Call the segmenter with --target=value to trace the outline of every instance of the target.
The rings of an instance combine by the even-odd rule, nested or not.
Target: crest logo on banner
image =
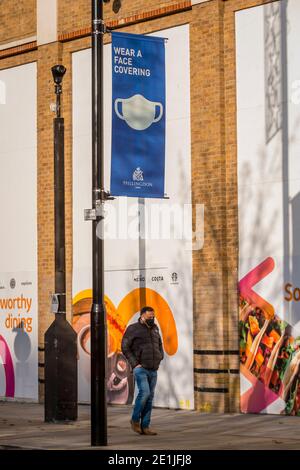
[[[151,36],[136,35],[124,33],[112,33],[112,149],[111,172],[111,195],[120,196],[164,198],[165,163],[165,133],[166,111],[165,86],[165,39]]]
[[[139,167],[137,168],[136,169],[133,174],[133,181],[142,181],[144,180],[143,176],[143,172]]]

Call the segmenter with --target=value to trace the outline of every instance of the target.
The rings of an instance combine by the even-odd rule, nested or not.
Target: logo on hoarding
[[[13,277],[10,281],[10,288],[13,289],[16,287],[16,281]]]
[[[171,276],[171,280],[170,284],[178,284],[178,274],[177,272],[173,272],[170,276]]]
[[[134,171],[132,177],[133,181],[144,181],[143,171],[142,171],[140,167],[137,167]]]
[[[151,280],[153,281],[151,282],[159,282],[164,280],[163,276],[157,275],[159,276],[152,276]]]
[[[133,280],[136,282],[145,282],[145,277],[142,275],[136,275],[138,276],[134,276]]]

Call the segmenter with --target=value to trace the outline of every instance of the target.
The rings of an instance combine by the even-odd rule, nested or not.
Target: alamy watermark
[[[159,202],[146,204],[136,203],[128,204],[127,198],[118,198],[113,202],[106,202],[104,208],[104,218],[98,223],[97,230],[97,237],[112,240],[136,240],[140,239],[151,240],[182,240],[186,250],[199,250],[203,248],[204,240],[204,204],[199,204],[193,205],[188,203],[186,204]]]

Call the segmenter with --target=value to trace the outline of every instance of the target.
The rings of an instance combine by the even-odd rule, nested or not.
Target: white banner
[[[298,57],[300,8],[299,0],[276,2],[236,13],[238,159],[239,197],[239,239],[240,255],[239,266],[240,318],[241,398],[241,409],[245,412],[300,415],[300,263],[299,237],[300,219],[300,162],[299,158],[300,142],[298,131],[300,119],[300,69]]]
[[[189,27],[185,25],[156,33],[157,36],[169,38],[166,44],[166,91],[167,95],[166,138],[166,192],[170,199],[162,201],[119,198],[106,204],[107,218],[105,245],[105,285],[108,329],[109,333],[108,372],[108,398],[111,403],[131,403],[133,398],[132,374],[120,351],[121,339],[127,325],[137,319],[137,313],[143,305],[150,305],[155,309],[158,325],[160,329],[166,354],[159,370],[155,405],[169,407],[194,409],[193,361],[193,320],[192,257],[191,244],[186,242],[185,234],[191,231],[191,218],[188,213],[191,202],[190,101]],[[73,54],[73,220],[74,233],[73,254],[73,326],[78,331],[79,355],[79,401],[90,401],[89,345],[89,314],[91,306],[91,258],[91,223],[83,221],[83,211],[91,205],[91,91],[90,87],[91,51],[85,50]],[[111,130],[111,46],[105,46],[105,54],[105,186],[109,188]]]
[[[0,397],[38,400],[38,323],[37,300],[37,174],[36,81],[36,63],[21,66],[0,71],[0,201],[1,230],[0,235]]]

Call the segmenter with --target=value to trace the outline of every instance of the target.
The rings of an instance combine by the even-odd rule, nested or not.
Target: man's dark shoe
[[[142,433],[145,435],[149,435],[153,436],[159,434],[151,429],[152,428],[147,427],[149,428],[144,428],[142,429]]]
[[[131,422],[130,420],[132,430],[137,433],[142,434],[142,430],[139,422],[135,422],[131,420]]]

